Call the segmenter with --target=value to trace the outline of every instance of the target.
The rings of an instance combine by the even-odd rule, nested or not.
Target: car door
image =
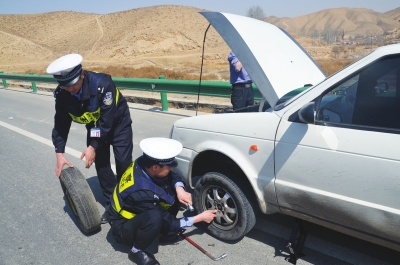
[[[326,224],[351,229],[369,236],[389,241],[400,246],[400,195],[400,55],[386,57],[374,62],[326,90],[315,101],[315,124],[305,124],[296,119],[282,120],[277,133],[275,149],[276,162],[275,166],[277,199],[282,211],[294,215],[313,219]]]

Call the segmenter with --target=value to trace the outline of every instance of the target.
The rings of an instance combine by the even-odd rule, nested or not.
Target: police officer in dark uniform
[[[52,133],[52,140],[55,147],[57,162],[55,173],[59,178],[63,165],[73,166],[64,155],[67,139],[72,121],[86,125],[87,133],[87,147],[80,157],[86,159],[86,167],[89,168],[94,162],[103,194],[106,198],[105,211],[102,217],[102,223],[108,223],[110,197],[117,182],[132,161],[132,151],[133,147],[131,121],[130,114],[126,100],[115,86],[110,76],[106,74],[87,71],[82,69],[82,56],[78,54],[68,54],[57,59],[48,66],[47,73],[52,74],[59,84],[54,93],[55,101],[55,108],[54,127]],[[116,179],[110,163],[110,145],[113,145],[117,175]]]
[[[190,206],[192,202],[191,194],[185,191],[184,184],[179,176],[170,169],[178,164],[174,157],[182,151],[182,144],[175,140],[164,138],[148,138],[140,141],[140,147],[144,154],[133,162],[125,172],[117,185],[111,198],[111,205],[109,218],[113,234],[117,241],[131,247],[128,258],[137,264],[142,265],[152,265],[159,264],[154,255],[158,250],[159,240],[169,241],[177,238],[177,233],[183,229],[191,226],[195,223],[203,221],[209,223],[216,217],[216,210],[208,210],[193,217],[176,218],[180,205]]]
[[[228,55],[228,59],[230,66],[230,83],[232,84],[231,91],[231,102],[234,110],[240,109],[249,106],[254,105],[254,94],[252,86],[253,81],[232,50]]]

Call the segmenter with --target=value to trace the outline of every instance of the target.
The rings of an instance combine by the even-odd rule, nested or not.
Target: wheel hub
[[[221,229],[225,230],[229,230],[235,226],[238,220],[238,213],[236,205],[233,199],[229,193],[224,189],[220,187],[214,186],[210,186],[204,189],[202,199],[205,210],[214,209],[218,210],[217,216],[213,222],[217,226]]]

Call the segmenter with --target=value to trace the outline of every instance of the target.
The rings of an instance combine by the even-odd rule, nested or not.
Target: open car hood
[[[284,30],[266,22],[252,18],[231,14],[215,12],[200,12],[210,23],[217,31],[236,55],[257,86],[260,92],[267,100],[270,106],[274,108],[278,100],[283,96],[294,89],[302,87],[307,84],[315,85],[326,77],[323,72],[305,50]]]

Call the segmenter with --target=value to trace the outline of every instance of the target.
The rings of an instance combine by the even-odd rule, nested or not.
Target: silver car
[[[255,226],[257,211],[265,214],[278,212],[308,221],[400,251],[400,52],[400,44],[382,47],[337,73],[327,78],[301,46],[285,31],[265,22],[231,14],[204,12],[203,16],[211,23],[235,53],[254,81],[263,96],[260,106],[249,108],[257,112],[205,115],[177,120],[172,129],[171,137],[181,142],[185,148],[178,157],[179,163],[177,170],[194,189],[194,204],[198,213],[208,209],[218,209],[217,218],[206,228],[216,237],[226,240],[238,240]],[[302,87],[303,92],[295,89]]]

